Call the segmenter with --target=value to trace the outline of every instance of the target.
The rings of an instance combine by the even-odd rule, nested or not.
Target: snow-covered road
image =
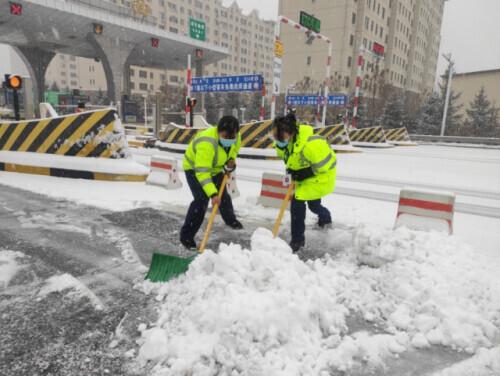
[[[367,150],[362,154],[339,154],[338,191],[323,201],[332,210],[337,228],[325,235],[312,229],[315,219],[308,216],[307,249],[298,258],[288,253],[282,242],[269,239],[262,227],[270,228],[277,212],[257,205],[262,171],[283,172],[281,161],[238,160],[240,197],[233,203],[247,230],[237,235],[217,223],[210,245],[211,250],[197,261],[189,276],[164,286],[139,285],[140,290],[153,294],[141,299],[137,290],[119,304],[126,308],[142,299],[160,311],[159,318],[145,317],[136,311],[126,319],[127,333],[120,346],[104,353],[105,365],[122,374],[123,359],[137,359],[125,368],[134,375],[177,375],[176,370],[195,369],[196,376],[217,370],[236,370],[247,367],[255,370],[255,375],[278,374],[278,369],[315,375],[327,370],[350,370],[350,375],[432,375],[441,370],[447,375],[457,375],[468,367],[499,370],[493,359],[500,344],[500,301],[498,273],[500,266],[500,195],[500,151],[428,146],[385,150]],[[108,322],[115,340],[123,315],[110,298],[125,296],[131,287],[131,275],[141,273],[131,265],[147,265],[153,249],[177,242],[178,227],[191,197],[184,181],[184,188],[172,191],[139,183],[124,183],[78,180],[0,172],[0,238],[6,243],[0,254],[0,265],[10,270],[0,282],[9,291],[21,292],[20,304],[0,306],[9,317],[9,340],[18,335],[19,315],[41,308],[58,319],[56,310],[48,309],[61,298],[69,312],[63,324],[79,313],[73,296],[85,296],[90,303],[81,313],[96,318],[96,338],[103,340]],[[454,191],[458,195],[454,237],[393,229],[398,191],[403,186]],[[50,354],[68,356],[81,367],[75,353],[64,353],[58,348]],[[31,331],[43,325],[43,316],[35,320],[31,314]],[[147,164],[151,149],[133,157]],[[37,299],[21,285],[26,282],[40,294]],[[281,237],[288,239],[289,220],[286,216]],[[110,273],[99,269],[116,264],[117,271]],[[467,361],[469,354],[455,352],[456,347],[477,355]],[[186,345],[203,336],[203,346]],[[286,328],[290,327],[303,340],[299,341]],[[161,347],[162,341],[179,345]],[[33,360],[48,359],[35,353]],[[137,329],[130,326],[139,322],[145,323]],[[171,154],[171,158],[182,160],[180,154]],[[50,338],[58,342],[61,337],[50,334]],[[220,242],[238,244],[218,247]],[[122,363],[109,360],[121,356]],[[303,319],[295,321],[294,312]],[[41,256],[43,269],[36,260]],[[141,346],[132,345],[137,338]]]

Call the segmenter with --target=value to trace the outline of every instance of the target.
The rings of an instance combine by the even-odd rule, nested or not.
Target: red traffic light
[[[21,88],[22,86],[23,81],[21,77],[18,75],[5,75],[5,81],[7,88],[14,89],[16,90]]]

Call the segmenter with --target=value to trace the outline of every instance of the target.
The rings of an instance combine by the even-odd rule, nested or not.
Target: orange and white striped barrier
[[[147,184],[160,186],[169,189],[177,189],[182,187],[182,183],[179,177],[177,165],[177,161],[173,159],[166,158],[161,156],[152,156],[150,164],[150,173],[147,180]]]
[[[453,193],[441,192],[437,192],[409,189],[401,189],[395,228],[403,226],[418,230],[432,230],[445,231],[449,234],[453,234],[453,223],[455,200],[455,196]]]
[[[283,201],[287,193],[288,187],[290,182],[286,180],[287,176],[278,174],[268,173],[263,173],[262,182],[262,186],[260,195],[258,199],[258,203],[265,207],[280,208]]]

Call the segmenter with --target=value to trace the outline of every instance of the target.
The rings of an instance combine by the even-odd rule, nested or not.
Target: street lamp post
[[[451,93],[451,87],[454,71],[454,63],[451,58],[451,54],[442,56],[448,61],[449,65],[449,73],[447,87],[444,107],[442,123],[441,130],[441,134],[440,132],[441,137],[445,135],[447,117],[449,108],[449,104]]]

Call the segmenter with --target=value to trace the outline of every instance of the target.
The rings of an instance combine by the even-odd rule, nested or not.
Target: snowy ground
[[[197,375],[214,374],[295,375],[340,374],[431,375],[462,375],[461,370],[474,368],[477,375],[499,375],[500,367],[496,358],[500,344],[500,285],[497,272],[500,264],[500,154],[497,150],[477,150],[425,146],[368,151],[362,154],[339,156],[338,192],[324,200],[333,213],[337,228],[325,234],[313,229],[314,218],[308,217],[308,247],[297,259],[280,240],[273,241],[265,230],[254,232],[257,227],[270,227],[277,211],[256,206],[262,171],[283,171],[279,161],[240,161],[238,169],[240,196],[235,202],[238,214],[248,226],[244,233],[236,235],[218,224],[210,245],[211,250],[196,260],[187,276],[165,285],[136,284],[140,269],[131,270],[132,276],[119,295],[129,290],[135,279],[134,299],[145,299],[147,306],[159,308],[159,316],[128,320],[127,344],[115,347],[130,374],[183,375],[189,369]],[[98,217],[113,218],[113,230],[121,235],[114,242],[120,261],[148,265],[151,250],[163,246],[162,238],[170,239],[164,251],[178,251],[176,232],[191,196],[186,188],[172,192],[138,183],[116,183],[63,179],[0,172],[0,184],[34,192],[70,202],[62,205],[73,214],[64,222],[50,208],[35,214],[15,209],[10,215],[28,231],[37,231],[48,245],[55,240],[45,234],[55,231],[77,234],[72,257],[87,260],[79,251],[84,238],[96,236],[95,224],[81,225],[85,218],[78,218],[83,206],[74,206],[71,202],[97,207]],[[399,230],[392,231],[396,209],[394,200],[400,187],[409,186],[456,191],[460,207],[455,217],[455,236]],[[110,310],[106,294],[95,290],[95,283],[83,283],[74,270],[62,265],[57,273],[47,274],[39,284],[38,299],[61,299],[61,291],[72,291],[71,299],[85,298],[94,312]],[[34,257],[20,247],[2,245],[0,253],[0,286],[9,291]],[[0,191],[0,206],[7,208],[16,190]],[[287,217],[281,237],[288,240]],[[148,156],[135,156],[139,162],[147,163]],[[231,246],[219,245],[221,241],[239,243]],[[106,234],[97,231],[97,238],[106,238]],[[144,324],[131,330],[132,322]],[[123,299],[124,306],[130,306],[130,300]],[[139,338],[139,347],[132,345]]]

